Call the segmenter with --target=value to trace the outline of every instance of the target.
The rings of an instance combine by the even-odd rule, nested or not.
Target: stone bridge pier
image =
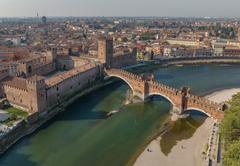
[[[184,114],[184,112],[188,110],[188,99],[190,96],[190,88],[186,87],[182,87],[180,91],[176,93],[178,93],[180,94],[176,96],[175,103],[172,103],[172,113],[174,113],[180,115]]]

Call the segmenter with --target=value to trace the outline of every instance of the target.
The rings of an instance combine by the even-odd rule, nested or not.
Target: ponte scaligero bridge
[[[223,104],[219,104],[215,102],[209,100],[203,97],[201,97],[190,94],[190,89],[186,87],[184,87],[180,90],[173,88],[158,82],[158,81],[151,79],[146,79],[143,77],[126,71],[121,69],[109,69],[104,71],[108,77],[116,77],[121,79],[127,83],[131,89],[133,93],[133,95],[145,100],[154,95],[159,95],[167,99],[172,104],[174,108],[178,110],[178,114],[183,114],[187,111],[196,110],[202,112],[208,116],[220,122],[221,122],[224,116],[224,109],[225,109]]]

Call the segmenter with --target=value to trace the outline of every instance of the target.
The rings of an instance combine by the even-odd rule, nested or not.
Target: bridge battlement
[[[111,77],[116,77],[121,79],[125,81],[130,87],[134,95],[139,97],[143,100],[144,100],[154,95],[159,95],[165,98],[172,103],[173,106],[179,108],[180,111],[179,114],[183,114],[185,112],[189,110],[196,110],[200,111],[204,113],[210,117],[220,121],[223,119],[224,115],[224,109],[223,105],[217,103],[209,100],[203,97],[196,96],[192,94],[190,94],[190,89],[185,87],[184,87],[180,90],[163,84],[155,80],[149,80],[145,79],[141,76],[131,73],[121,69],[108,69],[110,70],[105,70],[106,74]]]

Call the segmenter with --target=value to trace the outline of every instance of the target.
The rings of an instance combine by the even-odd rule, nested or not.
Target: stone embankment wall
[[[80,86],[81,88],[73,94],[67,97],[69,97],[69,98],[54,106],[44,115],[39,119],[38,113],[35,113],[30,116],[27,121],[22,121],[17,124],[11,131],[0,137],[0,154],[3,153],[10,147],[23,137],[34,132],[36,130],[43,124],[54,117],[57,114],[62,111],[65,111],[66,106],[70,104],[76,100],[78,98],[105,85],[104,83],[100,81],[97,82],[96,83],[94,79],[90,80],[95,82],[90,82],[89,84],[84,86]],[[210,63],[240,63],[240,56],[239,58],[233,57],[205,57],[203,58],[181,58],[173,59],[157,60],[150,62],[151,66],[152,64],[161,65],[172,65],[189,64]]]
[[[179,65],[196,64],[210,64],[214,63],[219,64],[239,64],[240,62],[240,56],[238,57],[235,56],[235,57],[230,56],[226,57],[216,57],[213,56],[209,57],[190,57],[178,58],[160,59],[155,59],[154,61],[150,62],[152,64],[168,66],[169,65]]]
[[[47,102],[48,108],[52,108],[53,106],[57,105],[76,93],[77,92],[83,89],[96,80],[99,79],[100,75],[100,71],[99,66],[95,66],[95,67],[88,68],[90,69],[81,72],[76,71],[76,74],[70,73],[68,74],[71,74],[71,77],[67,77],[62,81],[60,81],[53,85],[49,84],[48,85],[48,81],[47,81],[48,87],[46,91],[47,98]],[[60,79],[58,78],[57,78],[55,79]]]
[[[22,120],[13,128],[9,132],[4,135],[0,137],[0,154],[2,154],[22,138],[32,133],[45,123],[47,122],[59,113],[66,110],[65,109],[66,107],[71,104],[79,98],[106,85],[112,83],[110,82],[104,82],[99,79],[99,80],[92,82],[84,87],[84,89],[75,92],[74,94],[64,101],[63,101],[57,105],[47,112],[47,114],[42,115],[39,119],[39,117],[38,113],[35,113],[28,117],[27,121]]]

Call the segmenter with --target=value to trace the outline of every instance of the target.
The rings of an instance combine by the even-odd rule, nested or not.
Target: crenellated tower
[[[29,108],[31,113],[40,112],[40,113],[43,112],[47,111],[47,101],[46,90],[46,86],[44,78],[36,75],[32,77],[31,76],[28,80],[27,78],[27,83],[28,97],[30,101],[28,109]]]
[[[101,63],[105,64],[106,69],[107,68],[110,68],[111,66],[113,55],[113,39],[109,37],[104,37],[102,36],[98,38],[98,58]]]

